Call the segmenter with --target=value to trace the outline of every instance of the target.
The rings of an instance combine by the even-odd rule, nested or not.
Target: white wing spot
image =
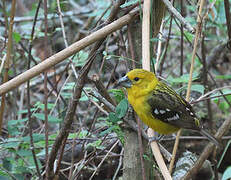
[[[159,114],[162,114],[167,113],[165,112],[167,111],[163,110],[158,111],[161,113]]]
[[[193,112],[190,112],[190,115],[193,116],[194,115]]]
[[[177,114],[175,115],[177,119],[179,119],[179,115]]]
[[[186,110],[189,111],[190,111],[190,109],[186,107]]]
[[[159,113],[158,109],[155,109],[154,112],[155,114],[159,114]]]
[[[171,111],[171,110],[167,108],[166,111],[169,111],[167,112]]]
[[[177,114],[174,116],[166,119],[169,121],[175,120],[179,119],[179,115]]]

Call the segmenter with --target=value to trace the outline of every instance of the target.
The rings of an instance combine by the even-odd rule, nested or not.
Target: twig
[[[157,163],[163,176],[165,180],[170,180],[172,179],[170,174],[165,163],[159,150],[158,144],[156,143],[152,143],[154,142],[150,143],[151,147],[152,150]],[[152,137],[154,136],[154,132],[150,127],[147,132],[148,136],[148,137]]]
[[[173,15],[171,15],[170,23],[168,32],[168,36],[166,41],[165,50],[163,53],[163,57],[159,64],[159,70],[160,68],[159,72],[160,70],[159,74],[161,77],[162,74],[163,66],[166,59],[167,52],[169,44],[170,38],[172,27],[172,25]]]
[[[202,30],[202,11],[204,3],[204,0],[201,0],[200,2],[200,6],[197,18],[197,25],[195,37],[193,47],[192,57],[191,62],[190,73],[187,91],[186,96],[186,101],[189,101],[190,97],[191,88],[192,82],[192,76],[194,68],[194,64],[196,55],[198,41]],[[172,159],[170,163],[169,171],[172,172],[172,171],[174,164],[177,150],[179,142],[179,138],[181,133],[181,130],[179,130],[177,134],[177,135],[173,150]]]
[[[73,98],[70,100],[68,108],[63,125],[61,129],[59,134],[56,139],[51,150],[48,162],[48,165],[46,169],[49,175],[49,179],[53,179],[54,178],[53,167],[58,151],[62,141],[68,136],[73,120],[74,115],[81,96],[82,91],[86,80],[88,78],[86,78],[97,53],[97,51],[105,40],[106,34],[100,34],[106,32],[101,30],[109,27],[107,26],[91,34],[95,34],[97,38],[94,40],[98,40],[94,46],[91,50],[89,54],[89,57],[86,63],[82,68],[78,77],[74,91]],[[108,23],[111,23],[109,32],[112,32],[118,28],[117,24],[118,20],[113,23],[110,22],[112,22],[117,14],[120,6],[120,4],[124,0],[120,0],[112,10],[112,11],[108,19]],[[92,38],[95,37],[91,35],[77,42],[80,42],[78,50],[72,50],[73,54],[74,53],[81,49],[85,47],[85,45],[89,45],[89,41],[92,42]],[[129,14],[129,16],[123,16],[127,18],[122,18],[123,23],[119,25],[119,27],[121,27],[132,20],[134,16],[138,13],[133,11],[134,14]],[[70,45],[72,46],[76,47],[76,42],[75,45]],[[85,42],[86,44],[84,45],[81,43]],[[115,28],[113,25],[117,25]],[[59,60],[62,61],[61,57]],[[67,49],[70,47],[66,48]]]
[[[46,161],[45,165],[47,168],[48,164],[48,159],[49,151],[48,153],[49,143],[48,144],[49,139],[48,120],[48,105],[47,107],[48,100],[48,96],[47,79],[47,71],[44,71],[44,110],[45,122],[44,120],[45,126],[45,153]],[[48,32],[48,28],[47,13],[48,12],[47,5],[47,0],[44,0],[43,6],[44,8],[44,27],[45,31],[44,32],[44,48],[45,46],[44,52],[44,56],[42,60],[42,61],[46,59],[48,56],[48,35],[47,37]],[[48,170],[46,173],[46,179],[48,180],[49,175],[48,174]]]
[[[160,62],[162,47],[162,41],[163,33],[162,35],[163,31],[163,26],[164,22],[162,19],[162,21],[159,32],[159,39],[157,45],[156,59],[155,68],[155,72],[157,72]],[[168,39],[167,40],[168,42]],[[166,47],[167,49],[167,46]]]
[[[204,149],[199,158],[191,169],[187,173],[182,179],[183,180],[187,180],[193,178],[198,171],[202,166],[204,162],[212,152],[215,146],[211,141]],[[220,128],[218,130],[215,136],[217,139],[221,139],[223,135],[227,132],[231,124],[231,116],[229,116],[224,122]]]
[[[231,40],[231,24],[230,17],[231,19],[230,12],[230,5],[228,0],[224,0],[225,12],[226,17],[226,21],[228,32],[228,34],[229,40]],[[231,41],[230,41],[229,41],[229,45],[231,48]]]
[[[33,131],[32,124],[32,120],[33,122],[31,115],[32,117],[31,111],[30,88],[30,80],[28,80],[27,83],[27,101],[28,119],[29,130],[30,142],[31,150],[32,154],[36,169],[39,179],[43,178],[42,177],[39,167],[38,162],[35,151],[33,136],[33,134],[32,129]],[[34,37],[35,28],[37,20],[38,14],[42,0],[40,0],[38,3],[35,14],[33,22],[33,24],[30,39],[28,54],[28,58],[27,69],[30,69],[30,66],[32,58],[31,51],[32,53],[32,44]]]
[[[66,136],[63,140],[61,145],[59,157],[57,162],[57,166],[55,172],[55,177],[58,177],[59,175],[59,171],[61,166],[61,162],[63,157],[65,147],[67,138],[69,136]]]
[[[138,10],[135,10],[111,23],[110,24],[95,32],[75,43],[74,43],[68,47],[52,56],[25,72],[12,79],[6,83],[2,84],[0,87],[0,95],[9,91],[23,83],[36,76],[40,74],[40,73],[61,62],[70,56],[74,54],[93,43],[103,38],[127,24],[131,22],[136,15],[138,14]]]
[[[142,32],[142,68],[147,70],[150,71],[150,0],[145,0],[143,6],[143,13]],[[170,180],[172,179],[170,173],[169,173],[162,156],[158,145],[156,141],[154,141],[150,143],[150,144],[153,154],[164,178]],[[154,135],[154,131],[150,128],[148,128],[148,137],[153,137]],[[144,175],[143,178],[145,178]]]
[[[114,174],[112,180],[115,180],[118,173],[122,165],[123,161],[123,156],[122,156],[124,152],[124,148],[123,147],[120,153],[120,157],[118,166],[115,173]]]
[[[143,177],[142,175],[143,180],[147,179],[146,178],[145,170],[144,161],[144,157],[143,159],[144,152],[141,133],[142,132],[141,128],[142,124],[141,126],[141,121],[137,115],[135,115],[136,123],[137,121],[138,131],[138,138],[139,148],[139,152],[141,163],[142,173]]]
[[[181,35],[180,40],[180,76],[184,75],[183,74],[184,55],[184,29],[182,23],[180,26]],[[184,10],[183,12],[184,5],[183,0],[180,0],[181,12],[182,16],[183,14]]]
[[[209,96],[217,91],[220,91],[224,89],[231,88],[231,86],[224,86],[219,88],[218,88],[211,90],[213,91],[208,92],[205,94],[201,96],[195,101],[192,103],[197,102],[198,102],[204,99],[208,96]],[[222,95],[224,95],[223,93]]]
[[[93,180],[92,179],[96,173],[99,168],[100,168],[102,164],[110,153],[119,142],[119,140],[117,140],[107,153],[101,161],[93,173],[89,179],[89,180]]]
[[[79,12],[81,11],[72,12],[74,11],[68,11],[64,13],[63,12],[63,17],[67,18],[70,17],[76,16],[80,16],[82,14],[84,15],[85,13],[89,13],[92,11]],[[26,17],[15,17],[15,18],[14,22],[17,23],[30,22],[34,20],[34,17],[32,16],[28,16]],[[59,18],[58,15],[50,14],[48,14],[48,19],[51,20],[57,19]],[[75,18],[75,22],[76,22],[81,25],[85,23],[80,19],[79,19],[76,17]],[[44,16],[38,16],[37,21],[44,21]],[[0,21],[1,23],[5,23],[5,19],[0,17]]]
[[[54,162],[56,158],[57,154],[63,140],[64,139],[68,136],[70,128],[72,124],[74,115],[76,110],[79,99],[81,97],[81,93],[84,86],[86,77],[94,60],[95,56],[95,54],[93,54],[81,70],[79,77],[77,80],[76,85],[74,91],[73,98],[70,100],[68,108],[64,121],[63,125],[52,147],[52,149],[50,153],[48,161],[48,165],[46,169],[46,173],[49,175],[48,179],[53,179],[54,176],[53,169]]]
[[[149,0],[145,0],[143,4],[143,13],[142,30],[142,68],[150,71],[150,11],[151,1]]]
[[[214,85],[218,88],[217,84],[211,73],[209,71],[207,72],[212,81],[213,81]],[[222,96],[226,102],[228,104],[229,104],[230,107],[231,105],[231,104],[226,97],[225,95],[224,97],[224,94],[220,89],[219,91],[223,96]],[[186,35],[184,33],[184,36],[188,42],[192,45],[192,44]],[[202,61],[199,55],[196,53],[196,55],[200,62],[202,63]],[[175,21],[178,26],[179,26],[177,22],[178,21]]]
[[[181,23],[190,33],[194,33],[195,31],[193,27],[184,19],[186,18],[183,18],[179,12],[175,9],[169,0],[162,0],[168,9]]]
[[[7,53],[6,58],[4,66],[5,70],[3,79],[3,83],[9,82],[8,81],[8,72],[10,67],[10,63],[12,50],[12,36],[13,30],[14,18],[15,14],[16,0],[12,0],[11,9],[10,21],[8,33],[7,51]],[[0,111],[0,135],[2,130],[3,119],[5,107],[5,94],[6,93],[2,94],[1,104]],[[6,14],[5,15],[6,17]]]

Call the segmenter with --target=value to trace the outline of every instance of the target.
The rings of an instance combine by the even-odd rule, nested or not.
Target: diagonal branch
[[[55,65],[61,62],[70,56],[78,52],[84,48],[105,37],[113,32],[130,23],[138,13],[139,12],[138,10],[134,10],[126,15],[111,23],[95,32],[71,45],[63,50],[48,58],[42,62],[37,65],[33,67],[29,70],[21,74],[0,86],[0,96],[5,93],[17,87],[23,83],[36,76]]]

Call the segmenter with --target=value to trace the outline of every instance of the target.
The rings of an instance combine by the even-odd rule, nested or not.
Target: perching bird
[[[128,96],[128,100],[131,105],[142,121],[155,131],[161,134],[168,134],[173,133],[177,131],[181,128],[197,131],[208,138],[212,142],[219,147],[219,144],[215,137],[214,137],[206,131],[200,123],[200,121],[195,114],[193,110],[191,105],[183,98],[174,91],[174,90],[164,83],[159,81],[156,77],[154,73],[141,69],[134,69],[126,74],[126,76],[120,78],[118,84],[126,88]]]

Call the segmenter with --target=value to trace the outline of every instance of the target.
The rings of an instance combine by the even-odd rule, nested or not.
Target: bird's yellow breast
[[[179,130],[179,128],[163,122],[153,117],[151,113],[151,108],[149,104],[147,102],[146,96],[144,96],[134,97],[132,93],[130,94],[128,90],[128,100],[141,120],[152,129],[160,134],[170,134],[175,132]]]

